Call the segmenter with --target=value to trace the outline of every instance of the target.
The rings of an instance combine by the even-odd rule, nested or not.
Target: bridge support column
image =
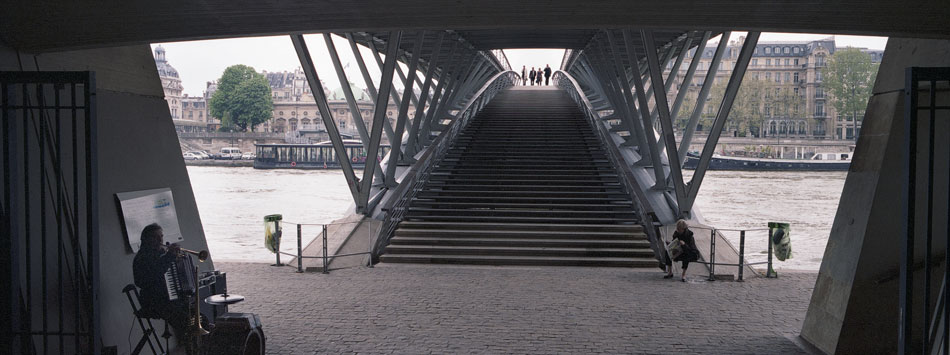
[[[893,353],[897,351],[899,315],[899,263],[903,230],[901,210],[895,208],[896,202],[901,200],[902,189],[905,184],[903,148],[906,143],[904,128],[904,69],[912,66],[935,67],[950,67],[950,41],[890,38],[867,110],[852,162],[801,333],[801,337],[826,353]],[[950,135],[945,111],[937,121],[936,139],[938,152],[945,152]],[[947,215],[946,189],[935,191],[935,216]],[[915,292],[913,317],[921,321],[931,321],[922,317],[922,292]],[[947,178],[946,153],[938,157],[937,179]],[[917,211],[926,211],[927,199],[924,192],[917,194]],[[924,240],[920,232],[915,250],[918,260],[923,260]],[[918,176],[926,176],[927,164],[918,164]],[[946,230],[946,219],[934,226],[934,231]],[[926,124],[921,124],[918,133],[922,138],[928,134]],[[916,270],[914,279],[922,284],[923,272]],[[944,242],[935,239],[934,250],[941,250]],[[922,329],[911,329],[918,343]],[[918,226],[918,231],[927,231],[926,226]]]

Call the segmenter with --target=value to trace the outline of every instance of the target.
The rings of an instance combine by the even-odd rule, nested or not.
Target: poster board
[[[176,243],[184,241],[180,229],[172,193],[169,187],[157,189],[119,193],[115,194],[119,204],[128,243],[133,252],[138,252],[140,245],[141,232],[148,224],[157,223],[162,227],[165,242]]]

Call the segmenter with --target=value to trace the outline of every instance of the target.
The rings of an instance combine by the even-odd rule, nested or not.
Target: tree
[[[736,131],[743,136],[748,132],[757,133],[764,125],[764,116],[763,108],[767,103],[763,95],[769,88],[768,83],[764,80],[759,79],[747,74],[742,81],[726,122],[731,129]],[[710,92],[711,101],[706,105],[717,104],[716,108],[718,111],[718,104],[721,104],[725,94],[727,84],[727,80],[717,80]]]
[[[868,100],[870,96],[877,73],[878,64],[872,63],[870,54],[862,52],[854,47],[836,51],[829,59],[823,73],[824,80],[823,85],[831,96],[830,101],[840,115],[848,117],[853,127],[857,128],[857,122],[863,119]]]
[[[210,113],[213,117],[219,117],[222,122],[222,128],[229,127],[235,127],[244,132],[249,128],[253,131],[254,126],[263,123],[271,117],[273,110],[273,103],[269,84],[265,76],[256,72],[252,67],[244,65],[234,65],[226,68],[218,82],[218,90],[213,94],[209,103]]]

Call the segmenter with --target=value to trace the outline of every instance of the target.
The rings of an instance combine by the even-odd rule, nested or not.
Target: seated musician
[[[172,244],[167,247],[167,251],[163,250],[163,229],[157,224],[153,223],[145,227],[141,233],[140,248],[134,259],[133,264],[134,284],[141,289],[140,300],[143,316],[164,319],[174,330],[180,343],[187,341],[188,328],[191,318],[189,303],[183,297],[170,302],[164,277],[165,273],[175,261],[179,252],[178,244]]]

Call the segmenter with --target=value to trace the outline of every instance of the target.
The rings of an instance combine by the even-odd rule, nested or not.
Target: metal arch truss
[[[725,93],[697,167],[689,184],[684,182],[682,168],[698,122],[728,44],[730,32],[696,31],[658,31],[634,29],[607,29],[593,36],[586,47],[565,52],[560,78],[571,82],[560,87],[579,92],[574,96],[579,105],[589,107],[612,137],[604,143],[617,145],[624,164],[633,169],[630,175],[637,180],[630,186],[643,186],[643,197],[662,222],[668,223],[676,219],[689,217],[710,161],[759,37],[759,32],[749,32],[735,61],[735,67],[727,84]],[[696,104],[691,113],[681,113],[682,104],[693,81],[699,61],[691,59],[683,74],[680,69],[686,59],[704,53],[709,38],[718,36],[719,42],[696,98]],[[676,121],[685,121],[684,127],[676,127]],[[678,132],[682,138],[677,145]]]
[[[510,66],[502,51],[479,51],[458,34],[451,31],[394,31],[382,33],[357,32],[336,34],[327,33],[321,34],[367,157],[361,177],[357,176],[344,145],[337,121],[329,108],[327,93],[318,74],[303,34],[290,35],[324,125],[342,169],[358,213],[370,215],[389,190],[397,186],[397,166],[410,164],[415,161],[414,157],[427,149],[437,135],[457,119],[462,108],[469,107],[478,96],[476,92],[492,78],[506,71]],[[347,40],[375,109],[371,121],[366,122],[363,118],[333,40],[335,34]],[[359,46],[369,49],[381,72],[381,78],[374,82]],[[389,154],[384,157],[378,157],[384,133],[391,146]],[[387,114],[390,101],[398,108],[394,123]],[[401,95],[394,86],[401,86],[403,90]],[[399,62],[407,67],[404,73]],[[394,85],[394,79],[398,74],[398,82]]]

